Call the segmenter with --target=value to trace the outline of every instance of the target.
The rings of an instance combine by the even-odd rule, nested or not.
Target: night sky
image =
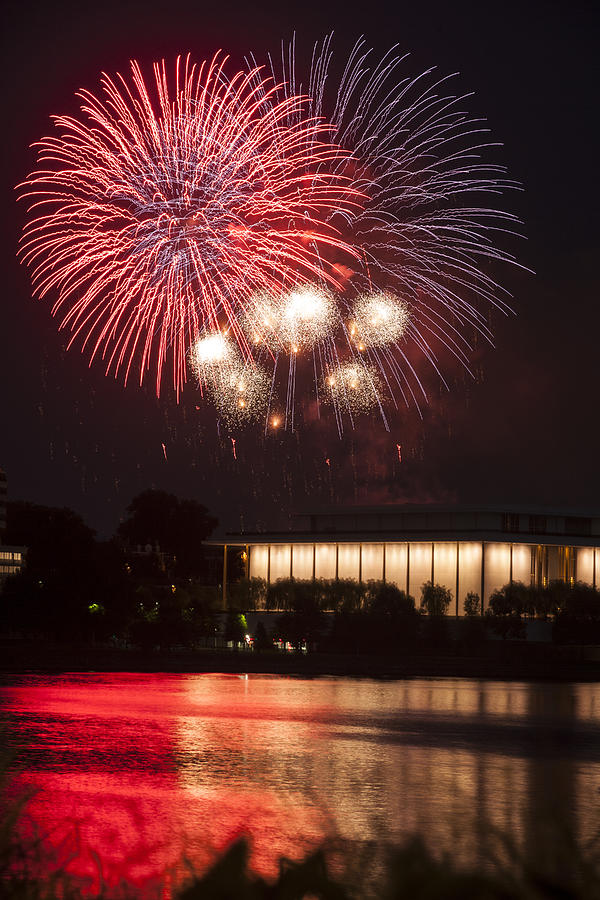
[[[7,472],[10,498],[73,508],[102,535],[111,535],[132,496],[150,486],[200,500],[220,519],[222,530],[286,525],[292,511],[323,504],[402,501],[526,504],[600,509],[600,408],[599,404],[598,203],[598,3],[367,3],[352,12],[350,3],[310,0],[301,5],[179,2],[27,3],[5,3],[3,61],[3,286],[0,313],[0,466]],[[30,143],[50,131],[49,114],[75,111],[74,91],[83,86],[95,91],[101,70],[126,72],[131,57],[144,65],[188,51],[199,61],[224,47],[240,65],[247,50],[272,51],[295,30],[302,48],[334,29],[339,53],[347,51],[362,33],[380,54],[395,42],[412,56],[405,69],[415,73],[435,64],[441,73],[460,72],[460,89],[475,92],[469,108],[487,117],[494,139],[503,142],[502,160],[525,191],[511,196],[509,207],[523,218],[526,240],[518,245],[519,260],[537,274],[504,270],[502,277],[514,296],[515,316],[492,315],[495,349],[478,343],[473,356],[473,378],[449,363],[450,393],[429,379],[430,402],[421,419],[413,408],[394,415],[389,435],[376,419],[364,421],[340,440],[333,424],[307,422],[298,432],[267,437],[252,429],[229,435],[217,427],[214,411],[202,404],[193,382],[178,406],[168,393],[157,401],[151,389],[117,383],[75,350],[65,352],[66,339],[50,316],[50,303],[32,300],[27,271],[14,259],[25,210],[15,203],[14,187],[35,166]]]

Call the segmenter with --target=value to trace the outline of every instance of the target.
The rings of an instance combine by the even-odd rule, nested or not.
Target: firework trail
[[[335,74],[332,34],[314,46],[309,72],[303,80],[296,59],[295,41],[282,47],[280,60],[269,57],[270,72],[283,84],[284,96],[307,90],[309,116],[324,117],[333,127],[332,139],[351,156],[332,163],[333,172],[350,175],[353,187],[365,198],[359,209],[332,211],[329,221],[360,251],[360,264],[344,268],[347,278],[343,297],[347,306],[343,338],[337,342],[341,352],[358,350],[380,373],[385,387],[380,399],[417,405],[428,400],[419,372],[418,356],[426,360],[446,384],[435,346],[445,348],[468,369],[474,331],[493,343],[488,321],[490,306],[509,313],[509,294],[496,282],[493,271],[498,263],[518,264],[512,254],[499,247],[506,235],[520,235],[517,217],[496,207],[498,195],[520,186],[505,177],[505,168],[485,160],[495,146],[484,120],[473,116],[464,109],[467,96],[450,92],[451,76],[436,77],[433,68],[412,78],[403,73],[406,56],[398,56],[395,46],[378,62],[362,37],[355,45],[339,76]]]
[[[105,361],[106,370],[127,380],[135,367],[141,382],[149,368],[155,373],[157,395],[167,364],[178,394],[186,379],[186,355],[203,329],[218,330],[225,321],[246,359],[250,353],[239,321],[248,300],[257,291],[280,293],[286,286],[315,279],[339,288],[340,282],[328,258],[357,256],[330,221],[334,210],[351,210],[361,197],[336,164],[345,154],[328,141],[329,125],[302,112],[303,99],[263,77],[259,68],[225,77],[226,57],[219,54],[198,66],[179,57],[170,83],[164,63],[154,65],[154,82],[148,87],[137,62],[132,62],[130,80],[102,75],[102,96],[81,90],[81,117],[54,116],[55,134],[38,142],[38,167],[19,188],[32,216],[23,234],[20,255],[31,268],[34,291],[40,297],[57,296],[52,310],[85,350]]]

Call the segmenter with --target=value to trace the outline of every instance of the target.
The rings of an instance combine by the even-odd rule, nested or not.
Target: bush
[[[267,584],[265,580],[261,578],[254,577],[250,578],[244,578],[237,582],[229,585],[228,590],[230,607],[240,611],[251,611],[264,609],[266,606],[267,590]]]
[[[558,643],[600,644],[600,592],[585,584],[578,582],[571,588],[564,592],[561,606],[557,613],[553,629],[553,640]]]
[[[421,609],[430,616],[445,616],[452,601],[452,594],[450,590],[438,584],[428,581],[423,584],[421,590]]]
[[[475,592],[468,592],[464,601],[464,612],[465,616],[470,618],[480,616],[482,612],[481,601],[479,594]]]
[[[525,627],[522,617],[523,610],[527,608],[528,590],[526,586],[520,582],[505,585],[491,594],[486,615],[486,619],[492,630],[504,640],[508,638],[515,639],[523,639],[526,635]]]

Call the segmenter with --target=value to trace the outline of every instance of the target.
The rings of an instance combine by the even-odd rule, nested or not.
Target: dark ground
[[[145,652],[94,645],[2,640],[0,644],[0,672],[6,674],[54,674],[68,672],[255,673],[304,677],[337,676],[392,679],[419,677],[458,677],[503,680],[577,681],[600,682],[600,650],[595,647],[556,647],[550,644],[524,644],[517,642],[490,642],[475,655],[468,655],[459,648],[442,652],[426,651],[416,656],[400,649],[395,655],[364,655],[321,653],[266,652],[217,650]]]

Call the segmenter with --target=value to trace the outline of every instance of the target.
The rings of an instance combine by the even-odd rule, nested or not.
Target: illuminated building
[[[302,527],[290,532],[232,535],[227,545],[243,549],[247,554],[246,570],[249,577],[260,577],[270,584],[283,578],[370,581],[384,581],[395,585],[420,600],[422,584],[430,580],[451,590],[453,602],[449,612],[462,616],[466,593],[477,592],[486,607],[493,592],[510,582],[544,586],[557,579],[573,585],[577,580],[600,589],[600,515],[540,509],[531,510],[425,505],[390,505],[375,507],[338,508],[307,515]]]
[[[6,528],[7,475],[0,468],[0,589],[4,579],[9,575],[16,574],[21,571],[24,562],[25,548],[21,547],[11,547],[2,544],[2,537]]]

